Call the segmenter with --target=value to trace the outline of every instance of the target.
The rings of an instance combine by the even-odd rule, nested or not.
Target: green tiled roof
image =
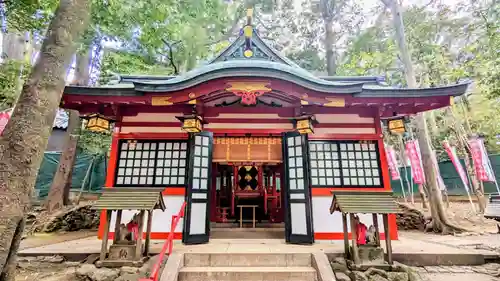
[[[345,213],[368,213],[387,214],[402,213],[403,211],[397,204],[392,192],[376,192],[354,191],[332,191],[333,199],[338,206],[338,210]]]
[[[163,189],[153,188],[127,188],[119,187],[121,188],[114,187],[116,188],[104,188],[102,194],[92,208],[92,209],[103,210],[103,209],[110,210],[149,210],[158,209],[165,210],[165,204],[161,193]]]

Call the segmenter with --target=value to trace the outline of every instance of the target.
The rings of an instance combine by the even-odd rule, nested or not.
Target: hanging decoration
[[[107,118],[101,114],[95,113],[85,117],[86,120],[87,118],[86,128],[87,130],[95,132],[107,132],[111,131],[111,124],[112,120]]]
[[[69,118],[68,114],[65,110],[61,109],[58,109],[56,116],[54,120],[53,128],[62,129],[66,129],[68,126],[68,122]],[[4,111],[0,112],[0,135],[1,135],[11,117],[12,111],[13,113],[13,108],[11,108]]]
[[[405,125],[406,121],[405,117],[399,117],[397,118],[391,119],[387,121],[387,123],[388,129],[391,134],[404,134],[406,131]]]
[[[317,122],[314,116],[312,115],[306,115],[299,117],[294,120],[295,126],[295,130],[299,132],[301,134],[310,134],[314,133],[314,131],[313,124]]]
[[[475,137],[470,139],[469,139],[468,143],[470,148],[477,178],[482,181],[489,182],[495,182],[495,177],[489,161],[483,139]]]
[[[445,140],[444,142],[443,140],[443,146],[445,149],[448,155],[459,175],[463,183],[467,190],[468,190],[469,184],[468,178],[466,173],[461,164],[457,154],[456,152],[456,148],[450,146],[449,142]]]
[[[419,184],[424,184],[425,182],[425,176],[423,172],[423,168],[421,158],[418,142],[415,140],[411,140],[406,142],[406,153],[408,156],[411,164],[411,168],[412,176],[414,183]]]
[[[464,169],[461,164],[457,154],[456,152],[456,148],[450,146],[449,142],[447,140],[443,141],[443,145],[448,155],[459,175],[463,183],[470,202],[475,213],[475,207],[473,201],[472,203],[471,193],[469,189],[469,183],[467,175]]]
[[[392,146],[388,145],[386,145],[386,150],[387,158],[389,169],[391,173],[391,176],[393,180],[399,180],[401,179],[398,165],[395,152]]]
[[[198,133],[202,131],[204,122],[202,117],[198,115],[194,114],[190,114],[192,115],[179,116],[175,117],[182,122],[182,128],[181,126],[182,131],[189,133]]]

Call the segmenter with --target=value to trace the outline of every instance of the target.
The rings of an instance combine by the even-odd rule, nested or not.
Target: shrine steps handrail
[[[186,202],[184,201],[177,215],[173,215],[172,218],[171,229],[167,239],[164,244],[156,262],[152,270],[149,278],[140,279],[139,281],[158,281],[159,272],[163,261],[164,257],[168,249],[168,253],[169,257],[172,254],[174,234],[176,228],[181,218],[183,218],[185,213]]]

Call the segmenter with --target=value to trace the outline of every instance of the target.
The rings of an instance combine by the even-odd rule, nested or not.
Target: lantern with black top
[[[316,119],[311,115],[312,116],[306,115],[308,116],[302,116],[295,119],[295,130],[297,131],[301,134],[310,134],[314,133],[314,131],[313,124],[317,123]]]
[[[191,133],[198,133],[202,131],[203,127],[203,119],[202,117],[195,114],[190,115],[182,116],[175,117],[182,122],[182,126],[181,128],[184,132]]]
[[[111,126],[112,120],[107,118],[100,114],[97,113],[89,115],[84,119],[87,119],[86,129],[90,131],[103,133],[104,132],[108,132],[111,130]]]
[[[406,132],[405,123],[407,122],[406,118],[402,117],[401,118],[397,118],[389,119],[387,122],[387,126],[390,133],[395,134],[403,134]]]

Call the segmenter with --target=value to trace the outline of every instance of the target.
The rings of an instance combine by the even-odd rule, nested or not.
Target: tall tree
[[[16,255],[25,225],[24,215],[29,207],[32,191],[52,126],[65,84],[65,75],[76,49],[75,42],[81,36],[89,16],[91,0],[60,0],[59,5],[48,29],[39,58],[23,88],[10,120],[0,138],[0,265],[1,271],[0,280],[14,280],[14,275]]]
[[[51,185],[47,199],[46,205],[49,212],[52,212],[59,209],[64,206],[70,204],[69,199],[69,195],[71,187],[73,170],[77,154],[77,147],[80,129],[80,124],[79,112],[74,110],[69,110],[68,126],[66,132],[66,138],[64,147],[60,157],[58,166]],[[87,48],[83,51],[76,54],[76,64],[73,85],[88,86],[90,79],[90,53]]]
[[[434,231],[446,233],[451,231],[460,230],[464,230],[459,227],[452,224],[448,218],[443,205],[442,195],[437,183],[437,177],[432,158],[433,156],[426,119],[422,114],[418,114],[415,119],[417,130],[417,137],[422,155],[423,167],[426,180],[426,187],[428,192],[430,204],[432,220],[428,227],[433,229]],[[397,0],[381,0],[391,11],[395,33],[396,40],[405,72],[406,81],[409,88],[416,88],[418,87],[409,49],[406,44],[406,40],[401,8]]]

